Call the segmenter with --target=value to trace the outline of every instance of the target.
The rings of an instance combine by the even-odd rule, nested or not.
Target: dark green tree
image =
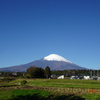
[[[49,66],[48,65],[45,69],[45,76],[46,78],[50,78],[51,74],[51,71]]]
[[[31,78],[35,78],[36,77],[36,73],[37,67],[36,66],[32,66],[28,68],[26,73],[26,77]]]
[[[44,78],[44,69],[33,66],[31,66],[31,67],[27,69],[26,76],[26,77],[31,78]]]
[[[44,78],[44,69],[40,68],[37,67],[36,74],[36,78]]]

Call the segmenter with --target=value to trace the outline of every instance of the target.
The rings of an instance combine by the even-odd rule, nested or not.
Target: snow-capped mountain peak
[[[59,55],[55,54],[51,54],[43,58],[43,60],[52,61],[62,61],[66,62],[71,63],[70,61],[66,59]]]
[[[51,54],[47,56],[42,59],[33,61],[29,63],[15,66],[8,67],[4,68],[0,68],[0,71],[6,72],[10,72],[8,71],[13,72],[26,72],[29,67],[32,66],[40,67],[44,69],[45,69],[46,66],[49,66],[51,70],[64,70],[79,69],[88,69],[84,67],[82,67],[71,62],[60,56],[56,54]]]

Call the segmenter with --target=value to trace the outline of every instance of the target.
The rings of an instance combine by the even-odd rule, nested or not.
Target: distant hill
[[[14,71],[23,72],[27,70],[30,66],[34,65],[38,67],[45,68],[47,66],[49,66],[51,70],[63,70],[78,69],[88,69],[75,64],[68,60],[56,54],[50,54],[50,55],[45,57],[42,59],[34,61],[29,63],[16,66],[8,67],[4,68],[0,68],[0,71],[6,71],[4,72]]]

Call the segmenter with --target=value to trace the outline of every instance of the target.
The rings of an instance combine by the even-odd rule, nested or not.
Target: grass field
[[[22,100],[23,97],[23,100],[54,100],[100,100],[100,81],[94,80],[78,80],[62,79],[14,79],[16,80],[6,81],[0,81],[0,100]],[[23,80],[26,80],[27,82],[28,83],[24,85],[20,84]],[[33,99],[34,98],[36,99]]]

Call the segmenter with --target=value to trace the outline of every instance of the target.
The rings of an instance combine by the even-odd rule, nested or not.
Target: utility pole
[[[92,77],[92,70],[90,70],[90,77]]]

